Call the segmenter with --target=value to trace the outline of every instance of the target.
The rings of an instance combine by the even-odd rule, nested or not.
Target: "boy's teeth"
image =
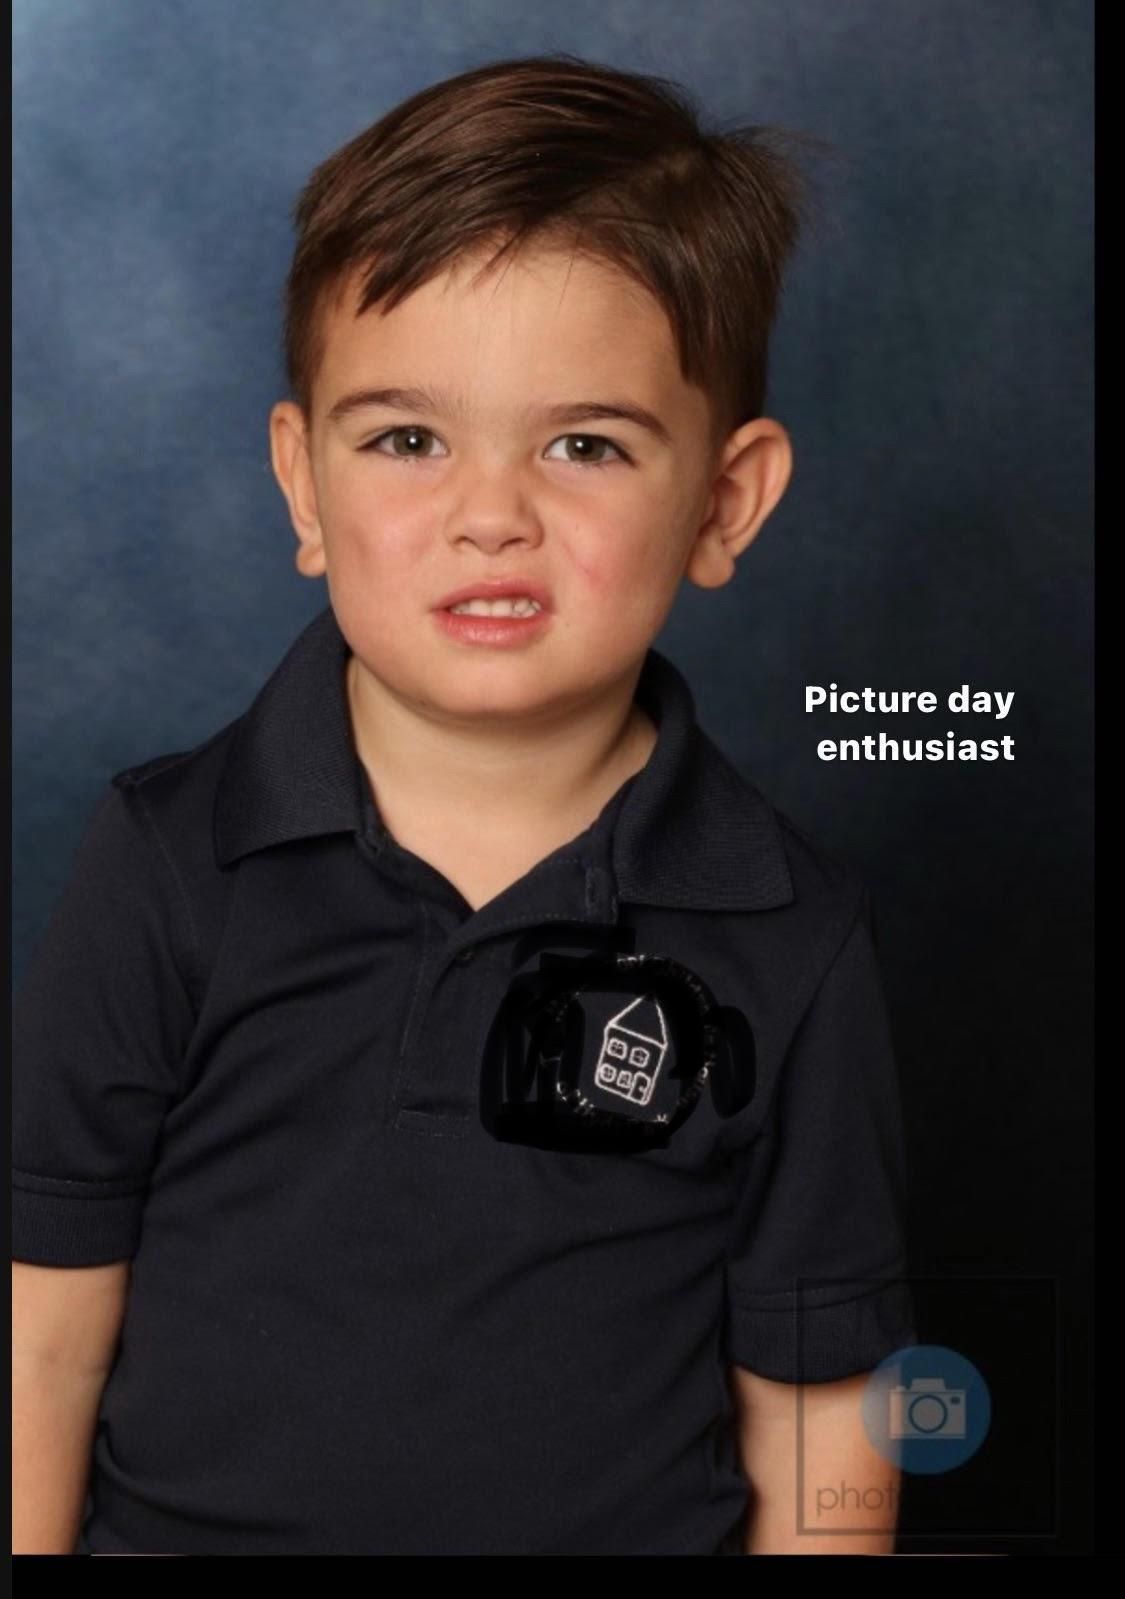
[[[458,604],[450,608],[454,614],[469,614],[487,616],[502,616],[509,615],[522,616],[534,614],[541,609],[538,603],[525,596],[518,599],[504,598],[493,600],[478,598]]]

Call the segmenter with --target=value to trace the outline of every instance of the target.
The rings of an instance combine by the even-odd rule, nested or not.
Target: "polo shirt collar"
[[[632,779],[617,811],[610,847],[616,899],[671,908],[707,910],[764,910],[792,902],[794,894],[778,822],[768,802],[738,771],[696,723],[693,695],[685,678],[667,657],[650,647],[638,681],[636,697],[658,726],[658,739],[644,768]],[[224,869],[251,852],[304,838],[342,832],[364,833],[368,826],[369,784],[355,749],[346,690],[346,665],[351,650],[329,605],[302,632],[235,727],[216,795],[212,831],[216,860]]]

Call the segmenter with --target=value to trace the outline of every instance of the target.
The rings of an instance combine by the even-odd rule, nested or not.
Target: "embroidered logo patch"
[[[754,1040],[748,1023],[739,1010],[718,1005],[698,974],[668,957],[600,949],[577,955],[542,952],[538,970],[515,975],[490,1029],[482,1061],[480,1109],[483,1126],[496,1139],[547,1148],[621,1152],[662,1147],[695,1108],[706,1085],[719,1116],[731,1116],[750,1102],[755,1086]]]

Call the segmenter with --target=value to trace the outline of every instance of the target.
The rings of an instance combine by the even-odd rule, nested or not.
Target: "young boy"
[[[770,806],[698,726],[686,680],[652,645],[683,581],[720,588],[786,490],[792,463],[786,430],[760,413],[781,268],[797,236],[799,176],[766,132],[705,136],[674,85],[558,56],[489,65],[415,95],[317,169],[302,197],[288,297],[289,398],[271,414],[272,458],[309,578],[325,577],[330,604],[303,632],[246,714],[199,747],[129,768],[107,786],[17,1001],[13,1220],[15,1552],[276,1555],[874,1553],[892,1548],[896,1470],[867,1439],[860,1402],[870,1370],[914,1337],[904,1270],[904,1179],[898,1091],[863,882]],[[827,1518],[814,1490],[845,1481],[857,1510]]]

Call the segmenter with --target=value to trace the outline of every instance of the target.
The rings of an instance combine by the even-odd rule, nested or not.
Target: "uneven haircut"
[[[566,246],[616,266],[647,288],[670,318],[684,379],[710,395],[716,444],[736,427],[763,414],[770,335],[779,306],[783,272],[804,224],[810,185],[787,148],[829,149],[813,136],[755,125],[705,132],[688,92],[671,80],[619,70],[561,53],[490,63],[428,87],[397,106],[316,168],[295,205],[297,242],[286,288],[285,357],[291,394],[307,415],[322,348],[320,315],[326,298],[361,268],[361,312],[384,300],[387,311],[465,253],[495,243],[482,272],[525,243]]]

